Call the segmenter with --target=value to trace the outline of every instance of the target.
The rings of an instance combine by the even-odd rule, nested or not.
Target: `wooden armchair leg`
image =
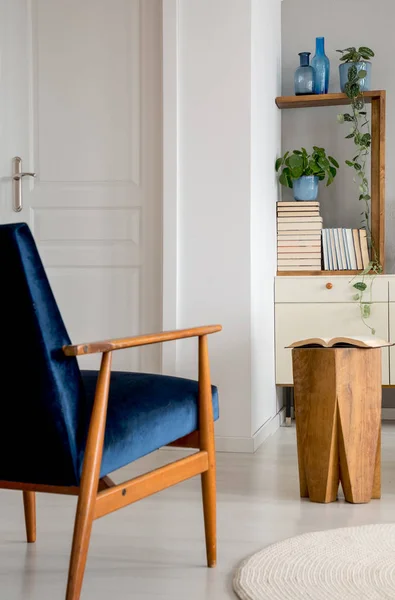
[[[88,551],[92,527],[98,487],[103,448],[111,370],[111,352],[103,354],[96,390],[85,453],[75,523],[66,596],[66,600],[79,600],[80,598]]]
[[[29,491],[24,491],[23,494],[24,511],[25,517],[26,535],[28,543],[34,543],[36,540],[36,496],[35,492]]]
[[[216,466],[213,413],[208,350],[207,336],[203,336],[199,338],[199,416],[200,448],[208,452],[208,471],[204,472],[201,477],[202,483],[202,490],[206,545],[207,560],[207,564],[210,568],[215,567],[217,558],[216,553]]]

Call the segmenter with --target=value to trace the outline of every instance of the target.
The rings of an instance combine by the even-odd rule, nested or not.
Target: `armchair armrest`
[[[188,329],[178,330],[116,339],[111,339],[102,341],[73,345],[63,346],[63,351],[66,356],[76,356],[95,353],[100,353],[140,346],[193,337],[199,337],[221,331],[222,325],[210,325]]]

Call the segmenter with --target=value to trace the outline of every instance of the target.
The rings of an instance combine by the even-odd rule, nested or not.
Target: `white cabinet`
[[[391,278],[389,282],[389,322],[390,340],[395,341],[395,278]],[[391,347],[389,352],[390,356],[390,385],[395,386],[395,347]]]
[[[275,293],[276,383],[280,385],[289,385],[293,383],[292,372],[291,351],[285,347],[294,341],[310,337],[333,337],[339,335],[369,335],[361,320],[359,306],[352,298],[355,292],[350,283],[350,277],[335,276],[327,279],[323,277],[302,277],[280,277],[276,279]],[[376,330],[376,336],[386,340],[391,339],[395,340],[395,278],[392,283],[394,302],[389,303],[389,277],[380,275],[373,283],[371,315],[369,321]],[[391,359],[388,348],[383,349],[382,376],[383,385],[395,384],[395,350],[391,348]],[[392,364],[392,381],[390,381],[390,359]],[[390,337],[390,321],[393,325],[392,337]]]

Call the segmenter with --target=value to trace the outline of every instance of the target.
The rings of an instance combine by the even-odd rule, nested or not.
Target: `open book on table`
[[[351,336],[337,336],[339,337],[327,338],[322,338],[320,337],[303,339],[292,343],[287,348],[319,347],[327,348],[340,347],[349,347],[362,348],[364,349],[386,347],[394,345],[393,343],[371,336],[361,336],[357,337]]]

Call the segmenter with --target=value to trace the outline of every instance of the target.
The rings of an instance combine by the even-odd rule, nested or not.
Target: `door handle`
[[[14,157],[13,162],[13,173],[12,177],[13,183],[13,209],[15,212],[19,212],[23,209],[22,196],[22,179],[27,176],[32,177],[36,177],[36,173],[32,172],[22,172],[22,159],[19,157]]]

